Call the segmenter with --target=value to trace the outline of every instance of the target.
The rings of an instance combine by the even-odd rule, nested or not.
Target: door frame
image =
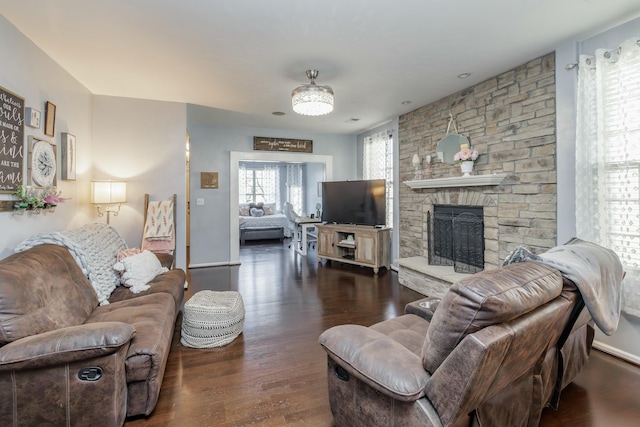
[[[275,161],[290,162],[319,163],[324,164],[325,172],[325,180],[330,181],[333,179],[333,156],[327,155],[320,155],[304,153],[255,151],[247,152],[241,152],[231,151],[229,169],[230,173],[229,182],[229,198],[230,240],[229,244],[230,262],[231,265],[240,264],[239,257],[239,218],[238,211],[239,189],[238,174],[240,161]]]

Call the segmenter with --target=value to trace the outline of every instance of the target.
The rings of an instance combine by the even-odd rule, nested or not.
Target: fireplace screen
[[[429,264],[434,265],[453,265],[456,272],[465,273],[475,273],[484,269],[484,241],[483,208],[477,206],[435,205],[433,215],[429,214],[428,218]]]

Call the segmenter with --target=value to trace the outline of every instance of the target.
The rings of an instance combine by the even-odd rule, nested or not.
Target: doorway
[[[274,161],[312,163],[320,163],[324,165],[325,176],[325,180],[329,181],[333,179],[333,156],[325,155],[318,155],[303,153],[263,152],[259,151],[247,152],[234,152],[230,152],[229,203],[230,233],[230,264],[239,264],[239,218],[238,213],[239,185],[238,174],[240,161]]]

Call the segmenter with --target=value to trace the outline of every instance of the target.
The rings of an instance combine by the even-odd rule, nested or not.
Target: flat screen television
[[[384,179],[376,180],[332,181],[322,182],[322,221],[329,223],[363,225],[375,226],[379,225],[384,226],[386,221],[386,188]]]

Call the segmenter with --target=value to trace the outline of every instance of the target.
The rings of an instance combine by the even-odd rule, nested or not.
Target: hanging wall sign
[[[218,172],[201,172],[201,188],[208,188],[217,189],[219,184],[218,183]]]
[[[23,174],[24,144],[24,117],[25,107],[23,98],[9,91],[0,86],[0,193],[13,193],[17,188],[17,186],[22,184]]]
[[[312,140],[288,139],[264,137],[254,137],[254,150],[269,151],[278,151],[299,152],[312,153]]]

